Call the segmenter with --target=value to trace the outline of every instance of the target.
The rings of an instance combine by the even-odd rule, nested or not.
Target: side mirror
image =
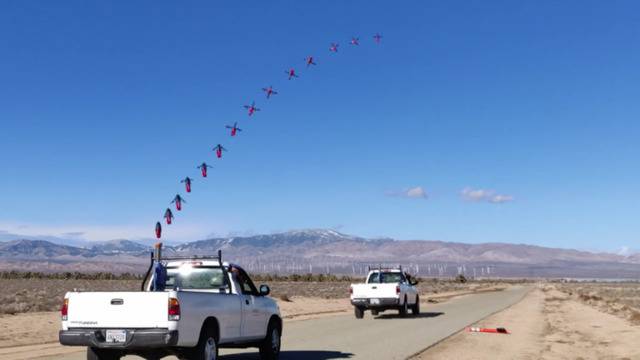
[[[265,285],[260,285],[259,290],[260,297],[261,296],[266,296],[270,294],[270,290],[269,286]]]

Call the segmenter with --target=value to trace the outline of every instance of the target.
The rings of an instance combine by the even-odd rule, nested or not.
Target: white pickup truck
[[[409,309],[414,316],[419,314],[420,310],[420,302],[418,292],[416,288],[417,280],[409,275],[403,272],[401,268],[388,269],[378,268],[379,269],[370,270],[365,283],[351,285],[350,292],[351,303],[354,307],[355,317],[359,319],[363,318],[365,310],[371,310],[372,315],[377,315],[381,312],[392,309],[397,310],[401,316],[407,316]]]
[[[258,347],[261,359],[274,360],[279,358],[282,329],[282,321],[277,303],[267,296],[271,290],[264,284],[258,290],[242,267],[209,257],[195,257],[186,259],[162,259],[166,273],[146,275],[151,279],[142,283],[143,292],[68,292],[65,296],[61,312],[62,318],[62,329],[59,333],[60,344],[75,346],[87,346],[87,359],[118,359],[131,353],[147,359],[158,359],[167,355],[176,355],[179,359],[218,360],[218,349],[222,347]],[[164,278],[159,290],[155,287],[158,283],[157,278]]]

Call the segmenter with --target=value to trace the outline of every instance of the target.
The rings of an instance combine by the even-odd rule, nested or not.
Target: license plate
[[[126,340],[126,330],[106,330],[106,342],[111,343],[124,343]]]
[[[378,299],[370,299],[370,303],[373,305],[378,305],[380,304],[380,300]]]

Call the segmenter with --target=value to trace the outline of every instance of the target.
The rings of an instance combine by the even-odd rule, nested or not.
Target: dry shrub
[[[630,315],[629,320],[634,324],[640,324],[640,311],[634,310],[632,310]]]
[[[565,297],[553,296],[545,299],[545,300],[549,302],[556,301],[565,301],[569,299]]]
[[[279,297],[279,299],[285,302],[292,302],[292,301],[289,296],[288,294],[281,294]]]
[[[579,296],[581,300],[586,301],[592,300],[594,301],[598,301],[602,300],[602,297],[592,294],[580,294]]]

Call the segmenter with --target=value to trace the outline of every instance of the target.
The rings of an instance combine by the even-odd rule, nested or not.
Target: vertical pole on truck
[[[162,248],[162,242],[157,242],[154,247],[155,251],[155,259],[156,261],[160,261],[161,260]]]
[[[141,291],[145,291],[145,284],[150,274],[153,267],[154,259],[154,252],[150,252],[150,262],[149,267],[143,279],[141,286]]]

